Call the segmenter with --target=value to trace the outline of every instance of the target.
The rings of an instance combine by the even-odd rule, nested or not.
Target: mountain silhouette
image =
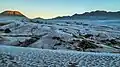
[[[59,16],[51,19],[54,20],[73,20],[86,19],[94,19],[92,20],[97,19],[103,19],[101,20],[110,19],[120,19],[120,11],[114,12],[110,12],[97,10],[97,11],[86,12],[82,14],[75,14],[71,16]],[[15,16],[19,17],[23,17],[27,18],[25,15],[18,11],[14,11],[8,10],[9,11],[5,11],[1,13],[0,12],[0,16],[8,16],[12,17],[10,16],[15,17],[13,16],[17,17]],[[37,19],[44,19],[42,18],[34,18]]]
[[[27,17],[20,12],[18,11],[12,11],[8,10],[10,11],[5,11],[1,13],[0,12],[0,16],[16,16],[23,17]]]
[[[82,14],[75,14],[71,16],[65,16],[59,17],[61,16],[54,18],[51,19],[58,20],[65,20],[70,19],[68,20],[72,19],[70,20],[83,19],[120,19],[120,11],[116,12],[111,12],[96,10],[98,11],[86,12]]]

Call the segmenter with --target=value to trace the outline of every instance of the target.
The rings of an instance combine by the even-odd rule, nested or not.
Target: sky
[[[0,0],[0,12],[2,12],[6,10],[15,10],[19,11],[27,16],[27,17],[32,18],[39,17],[44,18],[48,19],[46,18],[51,18],[55,17],[60,16],[72,15],[76,13],[81,14],[81,13],[93,11],[98,10],[114,11],[120,11],[120,0]]]

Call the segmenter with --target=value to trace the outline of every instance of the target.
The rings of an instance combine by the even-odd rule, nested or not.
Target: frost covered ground
[[[0,67],[119,67],[120,65],[120,54],[103,53],[99,53],[85,52],[72,51],[56,50],[42,49],[28,48],[20,47],[4,46],[0,46]]]
[[[18,20],[11,21],[12,23],[6,25],[0,26],[0,29],[3,30],[9,29],[10,31],[9,33],[5,33],[5,31],[0,31],[0,44],[10,45],[14,46],[29,47],[44,49],[61,50],[73,50],[89,52],[107,52],[120,53],[120,20],[42,20],[34,19],[30,21]],[[14,35],[19,35],[23,37],[13,37],[15,36]],[[31,36],[32,37],[27,37],[27,36]],[[12,35],[14,36],[10,36],[8,35]],[[8,36],[4,36],[5,35],[6,35]],[[41,35],[43,36],[38,36]]]

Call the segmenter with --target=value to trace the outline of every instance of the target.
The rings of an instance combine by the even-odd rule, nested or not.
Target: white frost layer
[[[120,65],[120,54],[103,53],[99,53],[83,52],[72,51],[56,50],[43,49],[27,48],[18,47],[6,46],[0,46],[0,67],[5,67],[9,66],[16,67],[119,67]],[[5,59],[6,60],[4,63],[1,61]],[[11,56],[13,58],[8,58]],[[8,57],[5,57],[6,56]]]

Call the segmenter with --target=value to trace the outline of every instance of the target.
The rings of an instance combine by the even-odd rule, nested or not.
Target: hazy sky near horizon
[[[80,14],[84,12],[88,12],[98,10],[116,11],[119,11],[120,9],[120,0],[0,0],[0,12],[4,11],[5,10],[16,10],[20,11],[26,15],[27,16],[31,18],[39,17],[46,18],[50,18],[58,16],[71,15],[75,14],[76,13]]]

